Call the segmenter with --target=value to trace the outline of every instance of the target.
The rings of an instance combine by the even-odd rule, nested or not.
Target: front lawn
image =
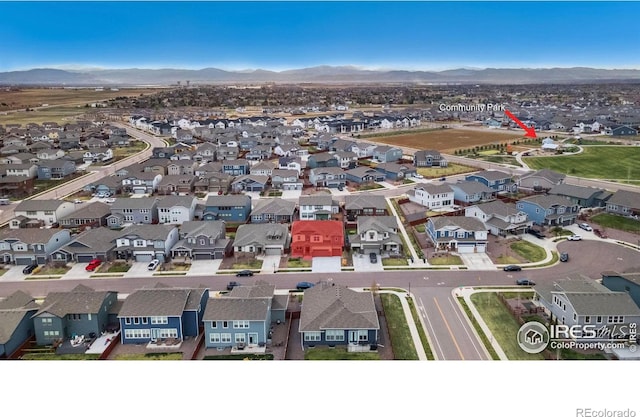
[[[424,224],[421,224],[414,226],[414,228],[417,232],[421,233],[425,233],[425,226]]]
[[[640,233],[640,221],[634,219],[612,214],[606,213],[601,213],[590,218],[590,220],[601,226],[624,231],[635,233]]]
[[[444,256],[432,257],[428,260],[429,264],[434,265],[464,265],[464,263],[460,257],[458,256],[450,255],[446,255]]]
[[[545,250],[541,247],[527,241],[518,241],[520,242],[515,242],[510,245],[510,248],[520,256],[525,259],[529,262],[536,262],[543,261],[546,256]]]
[[[25,353],[20,359],[27,360],[96,360],[101,356],[98,354],[68,354],[60,355],[53,353]]]
[[[130,269],[131,265],[124,263],[117,263],[112,265],[111,265],[106,272],[109,273],[122,273],[126,272]]]
[[[312,266],[312,261],[299,258],[291,258],[287,260],[287,267],[290,268],[308,268]]]
[[[121,354],[115,357],[116,360],[182,360],[183,354],[180,352],[176,352],[174,353],[157,353],[135,354]]]
[[[384,310],[393,352],[395,360],[418,360],[418,356],[411,335],[401,303],[397,296],[393,294],[380,294]]]
[[[417,169],[417,173],[427,178],[437,178],[445,176],[461,174],[469,172],[477,171],[477,168],[467,166],[453,163],[449,163],[447,167],[439,167],[427,168],[423,167]]]
[[[380,360],[379,353],[374,351],[370,352],[348,352],[345,346],[336,346],[335,348],[323,347],[316,347],[305,350],[305,360]]]
[[[383,266],[404,266],[408,265],[408,263],[407,259],[403,258],[382,258],[382,262]]]
[[[384,186],[380,184],[376,183],[371,183],[367,184],[362,184],[357,187],[359,191],[373,190],[378,189],[384,188]]]
[[[45,266],[40,268],[39,268],[37,272],[34,273],[34,275],[63,275],[67,273],[71,268],[69,267],[64,266],[64,267]]]
[[[237,262],[233,264],[231,269],[237,270],[254,269],[261,269],[262,267],[263,261],[258,259],[254,259],[252,260],[246,260]]]

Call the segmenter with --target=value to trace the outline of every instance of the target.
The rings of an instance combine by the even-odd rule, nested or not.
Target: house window
[[[228,321],[223,321],[222,326],[222,327],[226,329],[227,327],[228,329]]]
[[[591,322],[591,316],[585,316],[585,324],[590,324]]]
[[[177,329],[173,328],[165,328],[163,329],[157,329],[157,337],[162,338],[176,338],[178,337],[178,333]]]
[[[139,317],[134,317],[133,322],[134,325],[138,325],[140,324],[140,320]]]
[[[221,343],[231,343],[231,333],[221,333],[220,336]]]
[[[624,320],[623,316],[609,316],[608,319],[608,323],[610,324],[623,323],[624,321]]]
[[[124,330],[125,334],[125,339],[149,339],[151,336],[150,329],[126,329]]]
[[[362,342],[367,341],[368,341],[368,331],[366,330],[359,330],[358,333],[358,341]]]
[[[44,326],[48,326],[52,325],[52,318],[43,318],[42,321],[42,325]]]
[[[597,324],[601,324],[603,321],[603,317],[601,316],[597,316],[596,318],[596,322]]]
[[[59,335],[59,331],[57,330],[54,330],[50,331],[44,331],[44,336],[47,337],[58,337]]]
[[[144,324],[148,324],[148,318],[146,317],[142,317],[141,319],[141,323]]]
[[[304,341],[321,341],[321,332],[305,332],[304,335]]]
[[[216,321],[212,321],[211,323],[211,327],[212,329],[216,329],[217,327],[217,323]]]
[[[209,335],[210,341],[210,343],[220,343],[221,341],[220,333],[212,333]]]
[[[344,330],[327,330],[325,333],[325,337],[326,341],[344,341]]]
[[[125,324],[130,325],[132,322],[130,317],[125,317],[124,322],[125,320]]]
[[[152,316],[151,319],[151,324],[168,324],[168,317],[164,316]]]
[[[577,315],[578,314],[574,312],[573,314],[573,318],[574,322],[576,322],[578,317]]]
[[[245,343],[245,333],[236,333],[235,336],[235,343]]]
[[[242,321],[234,321],[233,324],[233,328],[236,329],[249,328],[249,321],[245,320],[240,320]]]

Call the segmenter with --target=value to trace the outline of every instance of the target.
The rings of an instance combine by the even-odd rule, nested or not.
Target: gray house
[[[67,292],[50,292],[45,299],[37,312],[32,316],[37,345],[50,345],[59,340],[63,341],[77,336],[94,337],[107,329],[109,322],[109,313],[116,304],[117,300],[117,293],[110,291],[98,291],[83,285],[79,285]]]
[[[115,202],[111,204],[111,214],[107,219],[108,226],[112,228],[119,228],[126,224],[153,224],[158,222],[158,199],[151,197],[145,197],[141,198],[117,198]]]
[[[276,223],[270,223],[266,224],[250,224],[240,225],[237,230],[233,244],[235,252],[258,255],[282,255],[289,249],[291,241],[288,225]]]
[[[251,223],[291,223],[296,209],[296,205],[295,202],[277,198],[275,199],[259,200],[256,204],[251,213]]]
[[[20,229],[8,229],[3,231],[0,235],[0,262],[7,264],[14,263],[17,265],[25,265],[36,264],[41,265],[46,263],[53,252],[58,249],[71,240],[71,236],[69,230],[65,229],[58,229],[22,228]]]
[[[447,166],[447,162],[442,156],[439,151],[435,150],[420,150],[415,152],[414,156],[413,163],[415,167],[443,167]]]
[[[172,258],[188,258],[196,260],[211,259],[221,259],[230,254],[232,249],[232,244],[231,240],[226,238],[226,225],[224,221],[186,221],[180,226],[179,233],[179,240],[171,249],[171,254]]]
[[[69,160],[59,159],[54,160],[50,160],[42,161],[38,164],[38,180],[61,179],[73,174],[76,172],[76,167],[75,162]]]
[[[178,227],[172,225],[158,224],[141,224],[128,227],[121,232],[120,236],[113,240],[116,242],[115,254],[118,259],[132,259],[138,262],[149,262],[154,259],[164,262],[170,257],[170,252],[179,239]]]
[[[454,200],[456,203],[466,205],[495,199],[497,191],[480,182],[474,181],[461,181],[454,184],[449,184],[454,193]]]
[[[607,202],[611,197],[614,194],[605,190],[592,187],[586,187],[562,183],[553,187],[553,188],[547,192],[552,195],[557,195],[568,198],[573,203],[583,208],[589,208],[602,207],[606,206]]]
[[[25,342],[34,335],[34,329],[32,317],[39,307],[34,301],[33,297],[19,290],[4,299],[0,299],[0,359],[10,358],[19,348]]]
[[[393,162],[397,161],[402,159],[402,150],[399,148],[382,145],[376,147],[373,152],[373,160],[380,163]]]
[[[347,236],[352,250],[356,250],[363,254],[374,253],[384,255],[398,255],[403,251],[402,239],[399,235],[399,230],[396,216],[359,216],[357,219],[357,234]]]
[[[608,213],[617,214],[628,216],[638,216],[640,213],[640,193],[623,190],[617,190],[607,202],[606,206],[606,210]]]
[[[107,226],[107,219],[111,212],[110,206],[104,203],[98,201],[84,205],[72,213],[59,219],[60,226],[66,228],[77,228],[96,227]]]
[[[538,171],[533,172],[522,175],[517,181],[518,188],[531,191],[539,191],[550,190],[555,186],[564,182],[566,175],[547,169],[543,169]]]
[[[380,326],[372,293],[355,291],[339,284],[324,282],[304,291],[304,301],[301,312],[298,330],[300,334],[301,344],[303,349],[311,348],[317,346],[327,346],[346,345],[350,351],[368,351],[373,346],[377,346]]]
[[[72,240],[58,249],[52,252],[50,257],[52,261],[71,262],[85,263],[95,259],[100,259],[104,261],[110,260],[114,258],[113,250],[116,246],[115,239],[121,235],[121,232],[104,228],[92,228],[74,236]]]

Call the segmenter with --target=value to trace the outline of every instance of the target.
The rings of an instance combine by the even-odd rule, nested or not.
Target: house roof
[[[452,226],[463,229],[469,231],[481,231],[486,230],[486,228],[483,223],[483,222],[476,218],[471,217],[459,216],[441,216],[437,217],[428,218],[433,224],[436,230],[443,229],[441,228]]]
[[[97,291],[81,284],[68,292],[52,292],[47,295],[40,308],[33,317],[35,317],[44,313],[49,313],[62,318],[68,314],[95,314],[99,312],[104,302],[106,297],[115,292],[109,291]]]
[[[118,238],[124,238],[129,236],[133,236],[148,240],[166,240],[168,235],[175,227],[174,225],[162,224],[138,224],[136,225],[130,226],[120,231]]]
[[[111,211],[126,209],[150,209],[157,203],[158,199],[154,197],[143,197],[139,198],[116,198],[114,203],[111,204]]]
[[[401,164],[400,164],[393,162],[387,162],[385,163],[380,163],[376,165],[376,169],[381,169],[387,172],[392,172],[397,173],[401,171],[415,171],[416,169],[413,165]]]
[[[486,193],[494,193],[495,190],[482,183],[478,181],[462,181],[450,185],[451,188],[455,190],[458,189],[467,194]]]
[[[62,200],[53,200],[49,199],[45,200],[37,199],[31,199],[29,200],[24,200],[15,207],[14,211],[54,211],[58,209],[61,205],[66,203],[70,204],[69,202]]]
[[[633,208],[635,209],[640,208],[640,193],[624,190],[617,190],[613,195],[608,201],[608,204],[618,205],[621,206]]]
[[[528,197],[519,200],[519,202],[530,202],[539,206],[543,208],[548,209],[554,206],[564,206],[566,207],[575,205],[567,198],[562,196],[556,195],[536,195]]]
[[[241,298],[269,298],[274,297],[275,285],[269,283],[261,280],[255,283],[255,285],[243,285],[234,287],[228,295],[228,297]]]
[[[301,196],[299,198],[299,206],[307,205],[311,205],[334,206],[338,206],[337,201],[333,200],[332,195],[326,194],[315,194],[317,195]]]
[[[0,310],[0,346],[8,343],[25,316],[33,314],[34,309],[22,309],[4,310]]]
[[[0,310],[8,310],[21,308],[31,304],[34,300],[34,298],[28,294],[20,290],[18,290],[5,298],[0,300]]]
[[[266,200],[259,200],[256,204],[255,208],[251,211],[251,216],[264,214],[285,215],[292,216],[295,210],[296,206],[295,202],[281,199],[268,199]]]
[[[118,237],[122,235],[122,231],[117,231],[106,228],[91,228],[74,237],[72,241],[62,247],[61,250],[70,253],[105,253],[114,248],[115,246],[114,240]]]
[[[431,195],[436,194],[444,194],[453,192],[452,188],[447,184],[433,184],[429,183],[424,185],[416,186],[414,190],[422,190],[426,192]]]
[[[45,228],[44,229],[36,228],[21,228],[19,229],[10,229],[0,232],[0,240],[18,240],[24,243],[30,244],[41,243],[46,243],[55,235],[62,230],[53,228],[49,229]]]
[[[384,231],[392,230],[393,229],[398,230],[398,224],[396,216],[358,216],[357,221],[357,229],[359,233],[369,230]]]
[[[357,292],[339,284],[322,283],[304,291],[304,301],[301,312],[299,327],[299,332],[318,331],[330,329],[376,329],[380,327],[372,293],[368,292]]]
[[[310,233],[328,236],[344,236],[344,227],[342,222],[337,220],[305,220],[301,221],[294,221],[291,229],[292,235],[301,234],[308,234]]]
[[[221,206],[244,206],[248,204],[250,205],[251,197],[247,195],[214,195],[208,197],[205,205],[214,207]]]
[[[281,245],[288,248],[289,238],[288,225],[276,223],[265,223],[263,224],[244,224],[239,226],[237,230],[233,245],[237,247],[243,247],[250,244],[267,245]],[[280,237],[276,239],[275,237]]]
[[[346,171],[346,174],[356,177],[360,177],[361,178],[368,175],[381,177],[381,178],[385,175],[378,171],[373,168],[366,166],[360,166]]]
[[[189,208],[192,206],[195,197],[191,196],[183,196],[171,195],[161,199],[158,203],[158,208],[169,208],[179,206]]]
[[[587,199],[591,198],[595,194],[606,192],[602,189],[591,187],[587,187],[563,183],[561,183],[556,185],[548,191],[549,194],[565,196],[583,199]]]
[[[505,203],[500,200],[496,200],[488,202],[478,204],[474,206],[481,210],[486,214],[492,214],[497,215],[503,217],[514,215],[520,212],[516,207],[515,203]]]
[[[68,219],[87,218],[85,219],[101,218],[110,214],[111,210],[110,206],[104,203],[97,201],[84,205],[72,213],[68,215],[61,218],[62,219]]]
[[[269,298],[239,298],[222,297],[218,298],[211,298],[208,302],[204,312],[203,321],[238,320],[263,321],[267,319],[269,308],[271,301]]]
[[[615,315],[630,316],[640,316],[640,309],[636,304],[628,293],[624,292],[588,292],[584,293],[568,292],[565,295],[578,315],[594,315],[611,316]]]
[[[414,155],[414,159],[418,160],[419,159],[427,159],[425,158],[430,157],[433,159],[437,159],[441,158],[441,155],[439,151],[435,150],[418,150],[420,151],[416,151]]]
[[[209,236],[218,236],[221,232],[224,237],[226,223],[220,219],[216,221],[189,221],[183,222],[180,226],[180,235],[186,237],[202,235]]]
[[[191,290],[187,289],[163,288],[154,288],[150,289],[140,289],[127,296],[117,317],[167,316],[176,317],[180,317],[185,310]]]
[[[371,208],[382,209],[387,210],[387,203],[384,196],[376,195],[359,194],[357,195],[347,195],[345,198],[345,210],[361,210],[367,208]]]

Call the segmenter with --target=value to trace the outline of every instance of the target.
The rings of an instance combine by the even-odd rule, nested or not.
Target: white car
[[[423,175],[419,174],[415,174],[413,175],[415,178],[422,179],[425,177]]]
[[[115,202],[117,200],[114,198],[107,198],[106,200],[105,198],[105,203],[110,204]]]
[[[148,264],[148,270],[150,270],[151,271],[156,269],[159,264],[159,260],[155,259]]]
[[[80,199],[75,199],[74,202],[74,204],[82,204],[84,201]]]
[[[589,224],[585,223],[580,223],[579,226],[582,229],[586,231],[593,231],[593,230]]]
[[[582,240],[581,236],[579,235],[575,235],[575,234],[567,237],[567,240],[572,241],[578,241]]]

